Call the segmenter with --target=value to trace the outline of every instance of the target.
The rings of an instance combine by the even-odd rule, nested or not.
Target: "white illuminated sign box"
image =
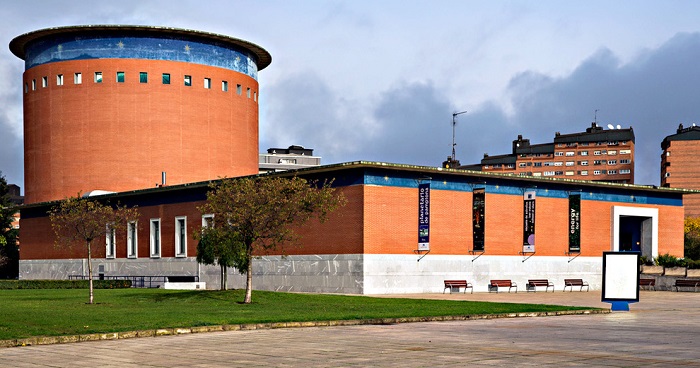
[[[640,252],[603,252],[602,302],[639,302],[639,266]]]

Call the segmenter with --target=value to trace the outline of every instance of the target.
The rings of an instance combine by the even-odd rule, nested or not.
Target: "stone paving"
[[[319,367],[483,367],[514,366],[669,367],[700,367],[700,293],[659,291],[641,292],[640,302],[631,305],[631,311],[605,314],[394,324],[235,331],[22,347],[0,349],[0,367]],[[503,293],[398,295],[402,297],[559,304],[610,307],[600,301],[600,292],[565,292]]]

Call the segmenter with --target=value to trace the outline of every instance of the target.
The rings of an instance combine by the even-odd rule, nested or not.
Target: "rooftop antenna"
[[[594,124],[595,122],[597,126],[597,111],[599,111],[599,109],[595,109],[594,112]]]
[[[456,145],[455,138],[456,116],[466,113],[467,113],[466,109],[465,111],[457,112],[455,112],[451,115],[453,116],[452,123],[453,132],[452,137],[452,161],[455,161],[456,159],[455,149]]]

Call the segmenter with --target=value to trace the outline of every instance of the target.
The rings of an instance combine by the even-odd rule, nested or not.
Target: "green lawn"
[[[176,291],[156,289],[95,289],[95,305],[86,304],[88,294],[87,290],[0,290],[0,340],[42,336],[71,335],[196,326],[299,321],[315,321],[459,315],[576,310],[592,308],[525,304],[383,298],[253,291],[253,304],[246,305],[239,302],[243,300],[243,290],[224,291]]]

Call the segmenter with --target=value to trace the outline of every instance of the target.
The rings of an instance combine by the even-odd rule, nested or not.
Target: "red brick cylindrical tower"
[[[271,54],[257,45],[227,36],[189,30],[158,27],[111,26],[77,26],[43,29],[19,36],[10,43],[11,52],[26,61],[23,79],[25,174],[25,203],[32,203],[60,199],[94,190],[121,191],[149,188],[161,183],[161,172],[167,172],[167,184],[178,184],[258,173],[258,107],[259,93],[257,73],[271,63]]]

